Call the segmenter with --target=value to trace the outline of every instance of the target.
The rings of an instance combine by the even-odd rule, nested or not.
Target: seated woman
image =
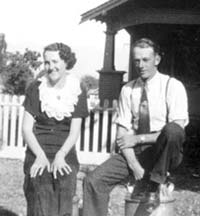
[[[86,93],[81,87],[78,79],[69,71],[74,65],[76,61],[75,55],[68,46],[62,43],[54,43],[46,47],[43,54],[46,72],[44,76],[32,83],[27,90],[24,106],[25,110],[22,129],[24,139],[27,144],[27,148],[24,166],[25,179],[24,182],[24,191],[27,202],[27,216],[70,216],[72,213],[72,200],[75,192],[76,184],[76,177],[79,167],[75,147],[76,142],[80,131],[82,118],[88,116]]]

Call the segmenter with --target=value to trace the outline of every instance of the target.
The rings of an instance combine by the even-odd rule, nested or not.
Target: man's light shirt
[[[162,74],[158,72],[150,79],[146,83],[146,88],[149,107],[150,121],[150,132],[159,131],[163,128],[166,123],[167,118],[166,117],[168,111],[168,122],[171,122],[175,120],[185,120],[185,127],[188,123],[188,105],[187,96],[185,88],[181,82],[176,79],[171,77],[169,81],[169,75]],[[124,127],[128,130],[132,130],[137,131],[138,125],[138,119],[140,99],[141,98],[143,82],[142,83],[141,77],[128,83],[122,88],[119,100],[119,106],[117,122],[120,125]],[[168,87],[166,87],[168,82]]]

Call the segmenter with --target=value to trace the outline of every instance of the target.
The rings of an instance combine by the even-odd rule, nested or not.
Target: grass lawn
[[[26,204],[22,188],[23,182],[23,164],[22,162],[18,160],[14,160],[0,159],[0,190],[1,194],[0,199],[0,215],[2,216],[1,210],[3,212],[7,210],[13,212],[13,216],[16,214],[16,215],[21,216],[25,216],[26,208]],[[8,213],[5,213],[5,215],[9,215]]]

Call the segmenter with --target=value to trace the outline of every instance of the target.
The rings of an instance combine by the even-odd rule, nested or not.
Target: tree
[[[90,75],[87,75],[83,76],[81,81],[86,87],[87,91],[91,90],[92,89],[98,89],[99,85],[99,80],[94,77]]]
[[[7,44],[5,40],[5,34],[4,33],[0,33],[0,65],[2,62],[4,53],[6,52]]]
[[[24,54],[22,54],[18,52],[14,53],[6,52],[4,56],[3,62],[0,69],[3,85],[3,92],[6,93],[10,94],[21,95],[25,94],[26,89],[30,83],[34,78],[34,72],[41,64],[42,63],[38,60],[40,56],[39,52],[28,50],[30,49],[26,49]]]

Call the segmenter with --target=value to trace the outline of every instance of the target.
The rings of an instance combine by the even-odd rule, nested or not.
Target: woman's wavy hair
[[[64,61],[67,65],[66,69],[68,70],[72,69],[76,62],[76,59],[74,51],[73,53],[70,47],[62,43],[53,43],[49,45],[44,48],[44,50],[43,54],[47,51],[58,51],[59,53],[60,58]]]

